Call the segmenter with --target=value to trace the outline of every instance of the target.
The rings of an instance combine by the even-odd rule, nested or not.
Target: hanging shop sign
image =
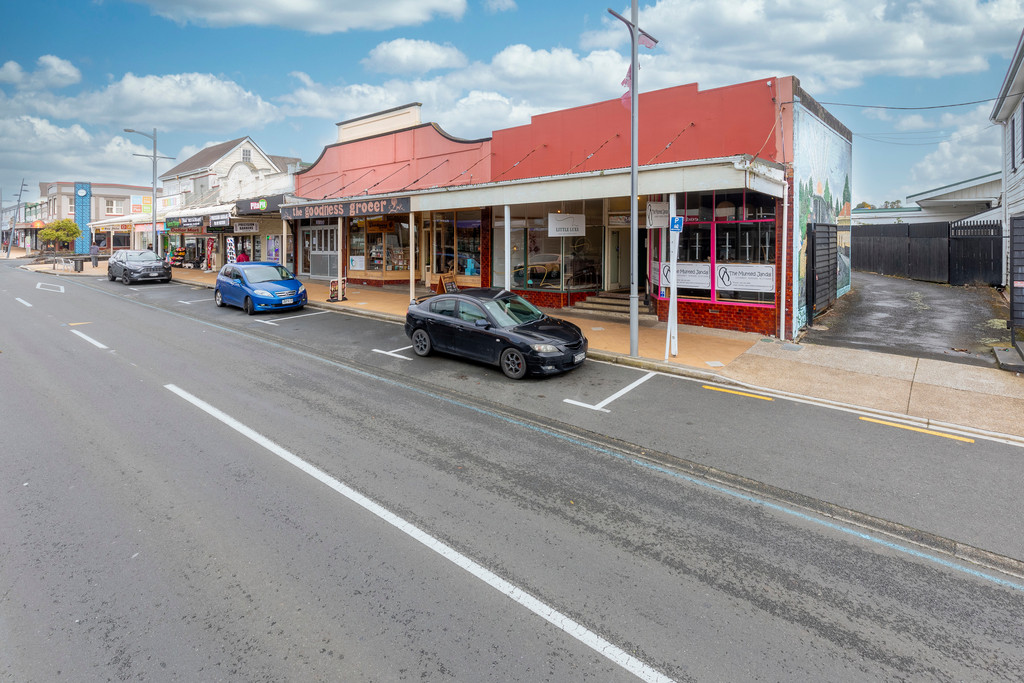
[[[574,214],[548,213],[548,237],[586,236],[585,214]]]
[[[648,229],[669,228],[669,202],[662,202],[648,201],[646,207],[646,226]]]
[[[325,204],[311,204],[296,206],[280,206],[281,218],[286,219],[331,218],[357,216],[384,215],[406,213],[410,211],[411,202],[409,197],[393,197],[384,199],[329,203]]]
[[[233,230],[235,234],[258,233],[259,231],[259,224],[255,222],[237,222],[233,224]]]

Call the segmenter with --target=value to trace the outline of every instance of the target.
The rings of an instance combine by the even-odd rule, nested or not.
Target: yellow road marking
[[[758,399],[768,401],[773,401],[773,398],[732,390],[706,385],[702,385],[702,388],[721,392],[734,394]]]
[[[974,439],[954,435],[916,427],[860,416],[859,419],[865,421],[876,423],[884,425],[927,434],[956,440],[969,443],[975,443]]]
[[[80,325],[91,324],[91,322],[83,322],[81,323],[68,323],[69,326],[75,326]]]

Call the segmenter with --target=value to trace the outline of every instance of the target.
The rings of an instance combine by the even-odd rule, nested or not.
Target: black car
[[[118,250],[108,260],[107,270],[108,280],[113,281],[120,278],[126,286],[136,281],[151,280],[170,282],[172,278],[171,267],[169,263],[159,258],[152,250]]]
[[[425,356],[435,350],[499,366],[508,378],[519,379],[529,372],[539,374],[553,374],[576,368],[585,360],[589,342],[577,326],[569,322],[548,316],[520,296],[499,288],[472,288],[453,293],[433,295],[415,300],[408,308],[405,331],[412,341],[416,355]]]

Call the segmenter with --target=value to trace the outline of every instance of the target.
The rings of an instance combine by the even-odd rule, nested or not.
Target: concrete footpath
[[[639,329],[639,357],[629,356],[629,320],[583,315],[567,309],[549,312],[578,324],[590,340],[591,358],[728,385],[750,391],[808,400],[915,427],[996,439],[1024,447],[1024,372],[882,353],[783,341],[753,334],[680,326],[678,337],[679,355],[665,360],[666,323],[644,322]],[[825,502],[812,491],[791,491],[719,471],[698,463],[682,463],[692,474],[751,490],[966,559],[1024,576],[1024,546],[1013,529],[1024,523],[1024,513],[1012,499],[1003,501],[1006,518],[992,521],[992,533],[971,533],[971,544],[957,542],[956,523],[944,533],[934,534],[885,520],[910,519],[913,515],[894,514],[876,517]],[[306,281],[310,307],[340,311],[396,322],[404,320],[410,297],[409,287],[348,287],[345,301],[328,302],[329,286],[318,281]],[[82,273],[24,261],[21,267],[58,276],[106,277],[106,264],[102,261],[94,270],[86,258]],[[216,274],[175,268],[174,281],[212,288]],[[1024,472],[1024,450],[1020,452],[1021,469],[990,471],[993,484],[1019,480]],[[949,500],[950,507],[969,517],[976,506],[993,501]],[[985,490],[985,482],[973,481],[974,489]]]

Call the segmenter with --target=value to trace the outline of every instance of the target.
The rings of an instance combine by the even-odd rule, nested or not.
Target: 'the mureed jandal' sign
[[[406,213],[410,211],[411,202],[409,197],[400,197],[383,199],[311,204],[293,206],[280,206],[281,216],[284,219],[301,219],[383,215]]]

